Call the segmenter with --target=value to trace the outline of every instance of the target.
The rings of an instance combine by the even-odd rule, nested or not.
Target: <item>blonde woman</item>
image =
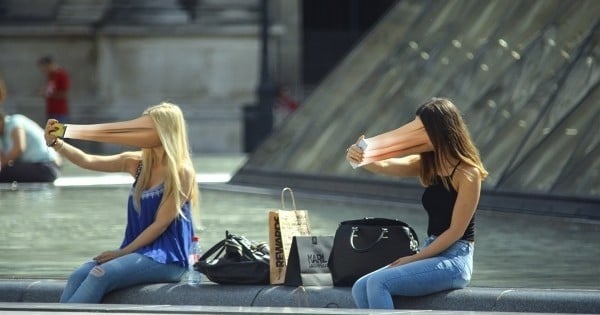
[[[473,257],[475,234],[475,223],[474,216],[480,196],[481,183],[488,174],[481,161],[479,153],[472,141],[459,111],[451,101],[441,98],[434,98],[419,107],[416,114],[422,122],[433,147],[433,151],[405,157],[385,160],[365,165],[364,168],[375,173],[396,176],[419,177],[422,184],[426,187],[422,197],[422,203],[428,215],[428,238],[423,249],[417,254],[399,258],[391,264],[362,277],[353,285],[352,292],[355,303],[361,308],[394,309],[392,295],[403,296],[419,296],[450,289],[463,288],[469,283],[473,269]],[[349,162],[360,164],[363,160],[363,151],[356,145],[351,145],[346,156]]]
[[[188,264],[187,259],[193,233],[192,209],[198,209],[198,191],[195,179],[195,172],[190,158],[186,127],[182,112],[176,105],[163,103],[147,109],[144,113],[152,119],[162,144],[136,152],[124,152],[120,154],[108,156],[90,155],[52,135],[57,121],[53,119],[48,120],[45,130],[46,142],[58,153],[80,167],[92,170],[108,172],[127,172],[136,178],[127,202],[127,222],[124,240],[119,249],[106,251],[94,257],[92,261],[85,263],[70,276],[60,301],[66,303],[99,303],[106,293],[118,289],[144,283],[177,282],[185,272]]]

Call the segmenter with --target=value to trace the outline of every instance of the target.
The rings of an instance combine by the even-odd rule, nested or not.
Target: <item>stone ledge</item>
[[[103,303],[115,304],[162,305],[246,306],[278,307],[355,308],[349,288],[325,287],[246,286],[240,285],[221,285],[206,283],[196,287],[178,283],[172,284],[164,283],[138,286],[113,292],[104,298]],[[527,288],[510,289],[498,288],[469,287],[465,289],[443,292],[421,297],[395,297],[395,303],[397,309],[514,312],[579,313],[600,313],[600,290],[531,289]],[[0,302],[53,303],[58,301],[65,284],[65,280],[37,280],[22,279],[18,280],[0,280]]]

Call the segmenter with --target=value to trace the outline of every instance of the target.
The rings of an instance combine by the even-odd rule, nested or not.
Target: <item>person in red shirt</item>
[[[47,77],[47,83],[41,92],[42,96],[46,99],[46,114],[48,119],[52,118],[62,122],[67,122],[69,115],[68,100],[69,80],[69,76],[67,72],[55,62],[51,56],[43,56],[38,61],[38,65],[40,69]]]
[[[291,92],[290,88],[286,86],[283,86],[278,89],[276,100],[275,109],[275,125],[277,126],[281,125],[286,118],[291,114],[300,106],[299,102],[294,99]]]

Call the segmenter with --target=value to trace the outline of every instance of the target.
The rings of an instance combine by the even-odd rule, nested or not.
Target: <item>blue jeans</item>
[[[358,279],[352,287],[352,296],[358,308],[384,309],[394,309],[392,296],[420,296],[451,289],[464,288],[470,281],[473,268],[473,258],[474,246],[471,242],[459,240],[437,256],[391,268],[385,266]],[[425,246],[429,245],[436,237],[429,237],[426,242]]]
[[[144,283],[178,282],[186,271],[186,268],[175,264],[165,264],[157,262],[150,258],[140,254],[132,253],[117,258],[100,265],[93,261],[85,263],[71,274],[60,299],[60,303],[99,303],[105,294],[114,290]]]

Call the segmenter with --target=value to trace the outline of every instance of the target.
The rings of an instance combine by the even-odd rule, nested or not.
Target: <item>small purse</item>
[[[199,271],[204,274],[207,278],[213,282],[221,284],[269,284],[269,249],[267,243],[261,243],[253,242],[242,236],[232,234],[226,231],[226,238],[215,245],[204,253],[194,266],[195,270]]]
[[[341,222],[335,234],[334,243],[328,263],[332,276],[334,286],[352,286],[356,280],[362,276],[389,264],[399,258],[417,253],[419,249],[418,237],[413,228],[401,221],[396,219],[372,218],[359,219]]]

